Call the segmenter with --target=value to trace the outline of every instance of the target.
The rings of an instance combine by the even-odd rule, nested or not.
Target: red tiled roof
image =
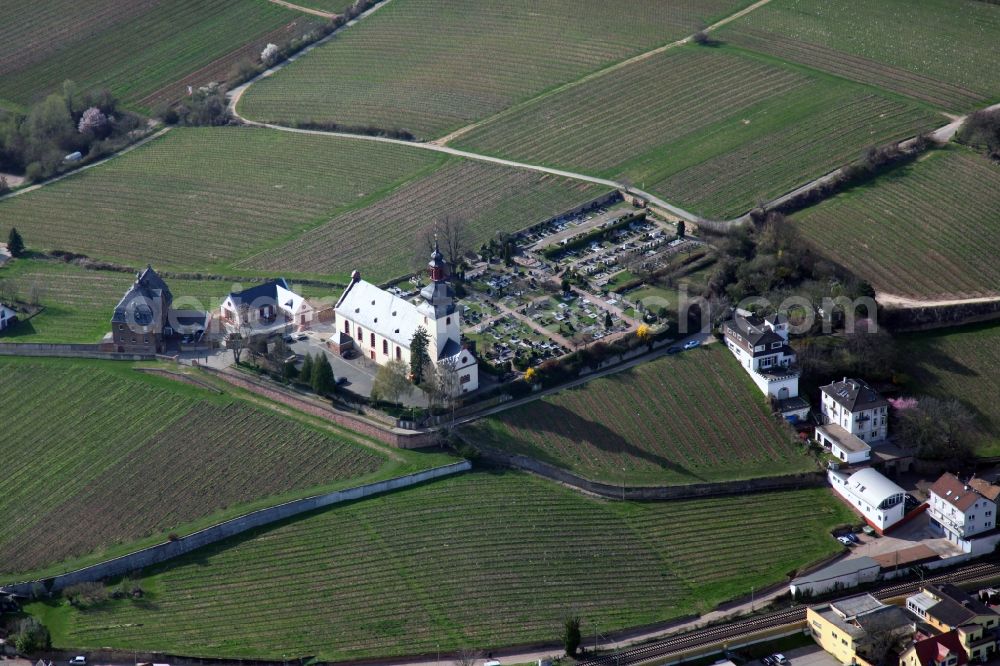
[[[977,501],[981,496],[974,490],[970,487],[966,490],[966,485],[957,477],[950,473],[945,473],[931,486],[930,491],[942,498],[963,513]]]
[[[947,657],[948,653],[954,653],[957,657],[957,666],[968,663],[968,656],[961,644],[957,632],[954,630],[913,643],[919,661],[922,666],[931,666]]]

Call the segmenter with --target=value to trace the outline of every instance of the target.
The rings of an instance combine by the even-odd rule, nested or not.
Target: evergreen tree
[[[604,325],[607,330],[613,329],[613,320],[610,312],[606,312]]]
[[[313,362],[311,382],[314,392],[320,395],[330,395],[335,391],[336,385],[334,373],[328,359],[325,354],[319,353]]]
[[[19,257],[23,254],[25,249],[22,237],[16,228],[12,227],[9,233],[7,246],[12,256]]]
[[[303,363],[298,375],[300,379],[303,383],[310,384],[312,383],[313,361],[311,354],[306,354],[304,358]]]
[[[422,384],[425,378],[425,368],[430,362],[428,351],[429,345],[429,337],[426,331],[423,327],[418,327],[411,340],[410,347],[410,371],[413,383],[418,385]]]
[[[685,238],[686,228],[685,222],[682,220],[677,223],[677,238]]]

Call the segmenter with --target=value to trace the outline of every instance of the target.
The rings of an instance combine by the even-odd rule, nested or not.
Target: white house
[[[873,527],[882,532],[902,520],[905,514],[905,490],[872,468],[865,468],[849,475],[836,470],[828,470],[828,477],[832,487],[840,495]]]
[[[17,315],[14,310],[1,303],[0,304],[0,331],[4,330],[15,323],[17,319]]]
[[[941,528],[948,540],[969,552],[968,541],[971,537],[996,529],[997,498],[1000,493],[999,487],[979,479],[972,479],[966,484],[953,474],[945,473],[929,488],[928,514],[933,524]]]
[[[798,396],[799,370],[795,367],[796,355],[788,343],[788,321],[783,315],[774,315],[764,318],[757,317],[744,310],[737,310],[733,318],[723,324],[723,332],[727,346],[763,393],[780,400]]]
[[[381,365],[394,359],[410,364],[410,344],[417,330],[421,328],[428,334],[428,355],[432,363],[456,375],[455,394],[467,393],[478,389],[478,362],[474,354],[461,343],[461,316],[455,305],[453,291],[445,279],[445,262],[436,245],[429,264],[431,281],[420,291],[421,301],[413,303],[361,279],[359,271],[354,271],[351,281],[334,308],[336,333],[330,340],[330,345],[342,353],[349,344],[363,355]]]
[[[866,442],[879,442],[887,437],[888,403],[881,395],[862,380],[845,378],[840,381],[821,387],[821,419],[824,424],[836,424],[851,434]]]
[[[820,444],[828,448],[835,457],[850,465],[865,463],[871,460],[871,446],[867,443],[835,423],[816,427],[816,438]]]
[[[228,330],[232,331],[249,324],[258,333],[283,330],[289,324],[300,330],[307,328],[312,324],[315,316],[314,309],[302,296],[292,291],[285,279],[279,278],[239,292],[230,293],[220,307],[221,320]]]

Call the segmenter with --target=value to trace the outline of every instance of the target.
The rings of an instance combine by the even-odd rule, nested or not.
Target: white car
[[[86,666],[86,657],[82,655],[78,655],[70,659],[69,662],[70,666]]]
[[[701,344],[699,340],[695,339],[691,339],[683,345],[684,350],[689,350],[693,349],[697,347]]]
[[[848,547],[853,545],[853,543],[848,537],[844,536],[838,536],[837,539],[839,542]]]

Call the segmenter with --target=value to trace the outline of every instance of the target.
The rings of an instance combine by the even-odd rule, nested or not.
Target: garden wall
[[[43,580],[28,581],[0,587],[1,592],[29,595],[40,584],[47,591],[56,592],[71,585],[121,576],[180,556],[197,549],[256,528],[268,525],[306,512],[340,503],[352,501],[467,471],[472,467],[467,460],[387,480],[291,501],[257,511],[217,524],[194,533],[91,566]]]
[[[634,487],[608,484],[590,480],[564,469],[524,455],[514,454],[490,447],[474,444],[483,460],[499,465],[528,471],[558,482],[573,486],[587,492],[611,499],[623,499],[637,501],[663,501],[725,496],[826,486],[825,474],[819,471],[773,477],[723,482],[703,483],[669,486]]]
[[[154,354],[131,354],[102,351],[101,344],[53,344],[31,343],[0,343],[0,356],[28,356],[86,358],[108,360],[144,361],[156,359]]]

